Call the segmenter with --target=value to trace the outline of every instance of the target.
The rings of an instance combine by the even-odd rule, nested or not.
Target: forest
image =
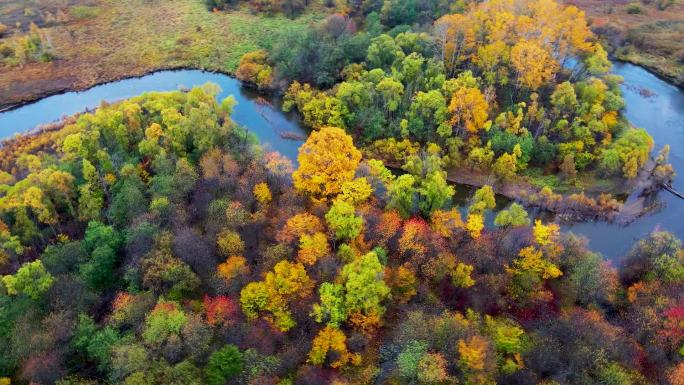
[[[558,223],[538,217],[532,207],[586,206],[594,212],[617,210],[620,187],[633,185],[646,173],[660,184],[675,177],[665,149],[652,160],[653,138],[625,118],[619,77],[610,73],[611,61],[579,9],[549,0],[444,1],[440,0],[368,0],[322,4],[312,1],[209,1],[204,12],[227,13],[247,5],[260,17],[291,17],[315,7],[333,7],[336,12],[303,28],[295,28],[239,58],[235,76],[264,95],[282,95],[282,109],[296,113],[310,130],[295,162],[261,145],[253,133],[233,120],[237,103],[233,95],[219,100],[216,84],[169,92],[150,92],[73,116],[43,130],[6,140],[0,148],[0,384],[81,385],[111,384],[388,385],[684,385],[684,247],[674,234],[657,228],[614,262],[589,249],[585,238],[561,230]],[[511,184],[527,187],[531,194],[513,201],[489,222],[496,204],[495,192]],[[453,202],[459,186],[449,180],[464,174],[480,176],[482,181],[461,207]]]

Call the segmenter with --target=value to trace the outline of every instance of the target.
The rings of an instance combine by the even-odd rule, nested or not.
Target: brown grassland
[[[292,28],[303,28],[323,13],[312,11],[292,20],[281,15],[267,16],[253,15],[246,8],[228,12],[209,12],[202,0],[173,0],[157,1],[135,0],[7,0],[0,2],[0,22],[9,28],[0,41],[10,43],[28,31],[31,21],[39,26],[55,57],[53,61],[45,63],[36,61],[25,64],[3,65],[0,60],[0,108],[70,89],[83,89],[99,83],[142,74],[159,69],[190,67],[233,73],[242,54],[269,44],[277,34]]]
[[[684,85],[684,3],[679,0],[672,1],[662,0],[565,0],[565,4],[574,4],[585,11],[594,31],[601,36],[616,58],[642,66],[680,86]],[[664,4],[668,6],[663,9]]]

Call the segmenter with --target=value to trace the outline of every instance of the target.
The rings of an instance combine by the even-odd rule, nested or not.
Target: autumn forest
[[[586,238],[561,229],[562,221],[631,222],[651,212],[646,200],[625,199],[635,192],[654,193],[675,180],[669,145],[657,147],[647,128],[634,127],[624,114],[623,79],[612,73],[612,58],[580,8],[554,0],[208,0],[193,8],[193,33],[214,35],[228,16],[279,24],[267,39],[228,47],[206,39],[212,50],[240,52],[232,68],[222,67],[229,59],[197,45],[189,55],[206,55],[207,65],[169,65],[227,71],[258,96],[256,104],[277,107],[309,131],[293,160],[261,143],[249,125],[236,123],[238,100],[211,83],[175,91],[151,92],[113,102],[4,141],[0,147],[0,384],[73,385],[124,384],[372,385],[684,385],[684,247],[667,228],[655,228],[615,260],[593,251]],[[51,25],[22,12],[31,25],[23,29],[0,23],[0,75],[24,70],[47,77],[70,54],[49,38]],[[92,28],[106,12],[109,1],[65,1],[64,23],[75,30]],[[299,140],[293,133],[279,132],[285,139]]]

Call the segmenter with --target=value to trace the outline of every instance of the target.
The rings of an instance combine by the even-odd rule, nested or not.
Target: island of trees
[[[607,194],[594,199],[582,193],[626,193],[648,161],[654,142],[645,130],[632,128],[620,113],[624,106],[619,90],[620,78],[610,74],[611,65],[606,53],[587,26],[582,11],[550,1],[489,1],[469,5],[462,13],[446,14],[436,19],[429,32],[416,31],[401,22],[407,16],[410,23],[418,23],[424,15],[441,15],[436,3],[433,12],[409,12],[395,21],[393,2],[386,2],[377,14],[372,7],[357,10],[370,12],[362,20],[360,33],[357,19],[334,14],[321,24],[291,36],[279,45],[242,56],[236,76],[262,89],[285,89],[284,110],[296,109],[309,127],[338,126],[353,136],[367,154],[414,174],[417,160],[432,154],[440,156],[451,180],[473,184],[508,185],[507,196],[558,211],[575,210],[611,219],[621,206]],[[665,164],[667,148],[656,166],[650,165],[644,173],[653,174],[654,186],[671,178],[674,172]],[[553,192],[575,193],[566,200]],[[509,186],[521,186],[513,192]]]

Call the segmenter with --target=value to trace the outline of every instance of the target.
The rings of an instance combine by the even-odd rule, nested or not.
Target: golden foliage
[[[455,208],[448,211],[438,210],[434,211],[431,215],[431,229],[446,238],[450,238],[459,230],[464,228],[464,224],[459,211]]]
[[[245,258],[241,256],[231,256],[224,262],[218,265],[217,270],[217,275],[221,278],[227,281],[230,281],[239,276],[249,274],[249,268],[247,262]]]
[[[278,242],[290,242],[300,238],[303,234],[312,235],[324,231],[324,227],[322,221],[315,215],[308,213],[302,213],[293,216],[288,219],[285,226],[281,229],[276,238]]]
[[[480,90],[476,88],[463,87],[456,91],[451,100],[448,109],[452,115],[451,124],[463,128],[469,133],[474,134],[484,128],[488,128],[488,123],[489,104]]]
[[[331,352],[336,360],[330,363],[330,367],[335,368],[340,368],[348,364],[358,366],[361,362],[361,355],[349,352],[346,345],[346,337],[344,333],[338,329],[328,326],[317,333],[313,341],[311,350],[309,353],[309,362],[315,365],[323,365]]]
[[[325,200],[329,197],[339,194],[342,190],[343,184],[352,180],[361,159],[361,154],[354,145],[351,136],[347,135],[342,129],[334,127],[325,127],[313,132],[299,150],[298,159],[300,166],[293,174],[294,187],[316,199]]]
[[[484,219],[482,215],[476,213],[472,213],[468,215],[466,225],[466,229],[470,236],[474,239],[478,239],[481,235],[481,233],[484,228]]]
[[[301,236],[299,244],[300,246],[297,257],[298,261],[308,265],[314,265],[318,259],[330,253],[330,249],[327,237],[324,233],[318,232],[312,235],[305,234]]]
[[[483,370],[485,367],[485,361],[489,345],[488,341],[484,338],[478,335],[470,337],[467,341],[461,339],[458,341],[457,348],[459,355],[459,364],[463,366],[467,370]]]
[[[267,205],[272,199],[272,195],[267,183],[263,182],[255,185],[253,191],[255,197],[260,205]]]

